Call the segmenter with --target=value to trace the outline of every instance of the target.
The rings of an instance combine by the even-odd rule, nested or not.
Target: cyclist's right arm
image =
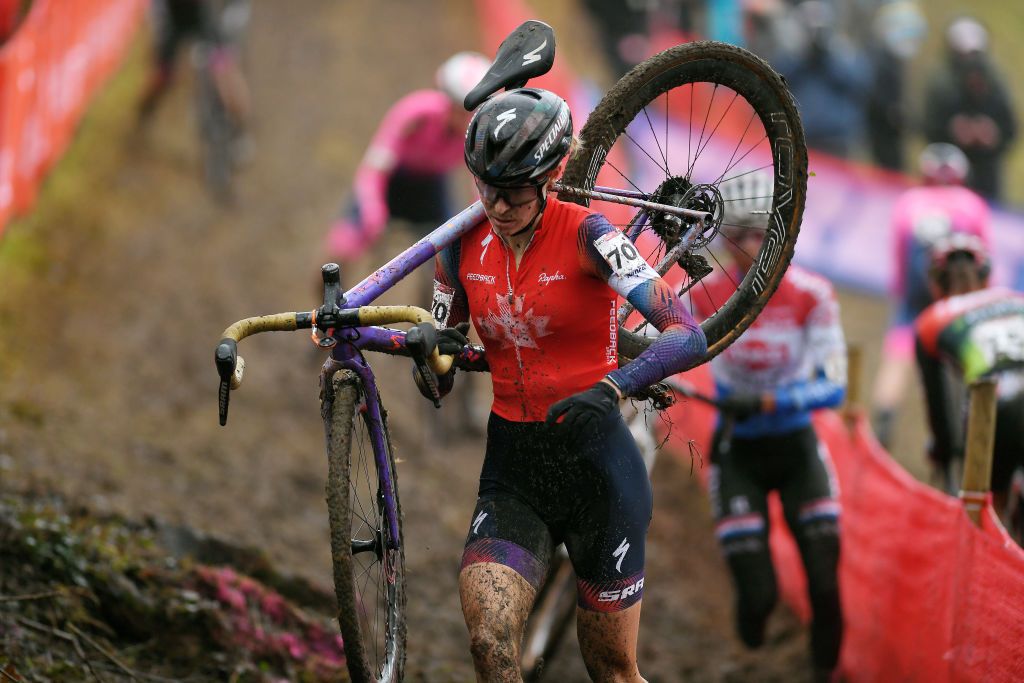
[[[437,325],[441,329],[454,327],[460,323],[470,321],[468,298],[458,276],[461,257],[461,244],[458,240],[439,252],[435,259],[435,274],[433,295],[431,310]],[[467,345],[457,357],[453,366],[467,370],[484,372],[489,370],[485,353],[477,346]]]
[[[955,457],[962,455],[962,436],[960,427],[961,421],[958,415],[953,393],[955,388],[951,386],[950,375],[943,366],[942,359],[923,338],[921,321],[930,309],[926,309],[916,324],[916,335],[915,348],[917,363],[925,394],[927,414],[932,439],[929,448],[929,456],[933,462],[944,467]]]
[[[412,93],[401,99],[388,110],[373,137],[356,172],[354,183],[354,189],[363,229],[367,234],[374,235],[380,234],[388,220],[390,212],[387,202],[387,187],[391,176],[401,163],[405,138],[418,127],[423,109],[418,103],[419,93]]]

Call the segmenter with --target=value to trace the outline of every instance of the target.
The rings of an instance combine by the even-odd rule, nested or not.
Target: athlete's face
[[[485,212],[494,230],[502,237],[510,236],[522,230],[531,222],[539,209],[539,188],[532,186],[501,188],[492,186],[475,179]]]
[[[765,233],[764,228],[756,228],[736,226],[722,227],[721,234],[726,248],[736,265],[744,272],[748,271],[753,263],[760,249]]]

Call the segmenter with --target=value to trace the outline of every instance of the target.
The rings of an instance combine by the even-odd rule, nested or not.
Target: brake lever
[[[225,426],[227,420],[231,386],[237,363],[237,344],[233,339],[223,338],[215,350],[215,362],[220,380],[218,395],[219,417],[220,426]]]
[[[418,324],[407,331],[406,336],[406,347],[410,354],[417,372],[423,384],[431,394],[429,398],[433,403],[435,408],[441,408],[441,397],[436,378],[427,362],[427,357],[436,349],[436,330],[432,324],[428,322]]]

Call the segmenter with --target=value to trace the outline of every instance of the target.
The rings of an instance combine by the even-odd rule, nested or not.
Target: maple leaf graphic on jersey
[[[491,309],[486,316],[478,318],[477,325],[481,334],[501,342],[501,348],[515,347],[517,351],[521,348],[539,348],[536,339],[552,334],[547,328],[551,316],[536,316],[531,308],[523,312],[525,295],[512,297],[514,302],[510,303],[507,295],[496,294],[497,314]]]

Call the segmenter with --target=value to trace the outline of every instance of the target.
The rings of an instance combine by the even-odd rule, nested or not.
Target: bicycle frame
[[[405,348],[405,332],[398,330],[375,326],[345,328],[336,332],[339,343],[332,348],[331,358],[324,366],[322,377],[326,385],[338,370],[349,369],[360,378],[365,397],[367,425],[376,466],[382,487],[383,515],[388,525],[392,542],[398,542],[398,528],[397,509],[385,441],[378,389],[373,371],[362,355],[363,350],[400,354]],[[482,205],[479,200],[418,241],[345,293],[343,309],[357,308],[369,304],[439,252],[478,224],[485,216]]]

